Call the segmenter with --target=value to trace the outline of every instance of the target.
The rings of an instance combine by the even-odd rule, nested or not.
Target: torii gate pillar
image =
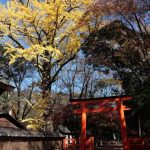
[[[123,103],[121,99],[119,99],[118,104],[118,110],[120,121],[121,127],[121,131],[122,139],[124,150],[129,150],[128,141],[127,134],[126,123],[125,119],[124,108]]]
[[[86,114],[87,116],[86,111],[86,107],[85,103],[82,103],[81,106],[82,110],[81,108],[81,138],[80,143],[81,141],[80,145],[81,143],[80,150],[85,150],[86,148],[86,144],[85,146],[86,140],[86,118],[87,118]]]

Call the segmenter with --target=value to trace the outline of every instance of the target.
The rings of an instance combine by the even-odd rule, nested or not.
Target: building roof
[[[30,141],[28,140],[35,141],[43,141],[56,140],[60,140],[66,137],[60,135],[56,132],[39,132],[28,130],[23,130],[7,127],[3,127],[1,128],[0,129],[0,140],[4,140],[19,141]]]
[[[4,113],[5,112],[0,112],[0,119],[3,118],[1,119],[6,119],[11,123],[17,127],[19,128],[15,128],[12,126],[0,126],[0,135],[0,140],[4,140],[19,141],[30,141],[28,140],[35,141],[44,141],[48,140],[46,141],[53,140],[60,140],[66,137],[60,135],[59,133],[55,132],[38,132],[29,130],[25,130],[27,129],[18,121],[8,114]],[[0,125],[3,123],[3,120],[0,120]]]
[[[3,92],[7,91],[11,91],[16,87],[12,87],[14,86],[8,84],[1,81],[0,82],[0,96]]]
[[[69,131],[67,127],[60,125],[58,127],[58,132],[59,130],[60,134],[65,135],[77,135],[79,133],[71,132],[70,129]]]
[[[8,114],[3,112],[0,112],[0,118],[5,118],[6,119],[11,123],[20,129],[26,129],[24,125],[20,122],[15,119],[15,118]],[[0,123],[1,125],[1,121]]]

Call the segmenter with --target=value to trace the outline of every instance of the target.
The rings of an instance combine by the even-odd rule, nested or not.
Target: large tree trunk
[[[52,98],[51,95],[51,87],[52,83],[51,78],[51,69],[49,63],[44,63],[42,73],[41,71],[42,76],[41,87],[42,93],[42,97],[43,99],[47,99],[48,100],[48,104],[46,110],[45,109],[45,114],[43,115],[45,122],[44,130],[47,131],[52,132],[53,130],[53,121],[51,115],[52,117],[52,112],[51,108],[53,104]]]

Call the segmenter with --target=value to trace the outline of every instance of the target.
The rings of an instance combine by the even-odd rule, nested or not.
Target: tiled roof
[[[0,140],[10,140],[15,141],[15,140],[19,141],[17,140],[22,141],[30,141],[28,140],[35,141],[39,141],[43,140],[41,141],[52,140],[57,140],[65,138],[63,137],[65,136],[61,136],[56,132],[39,132],[27,130],[23,130],[12,128],[11,128],[4,127],[0,128]]]
[[[20,129],[25,129],[25,125],[24,127],[20,122],[15,119],[10,115],[6,113],[2,112],[0,112],[0,118],[4,118],[8,120],[9,122],[13,124]]]
[[[60,140],[64,138],[64,136],[61,136],[59,133],[55,132],[39,132],[28,130],[26,130],[26,129],[21,123],[16,120],[11,116],[10,115],[3,112],[0,112],[0,118],[4,118],[8,120],[11,123],[17,127],[19,128],[8,127],[6,126],[0,127],[0,140],[4,140],[19,141],[29,141],[29,140],[34,141],[38,141],[55,140]]]
[[[8,84],[1,81],[0,82],[0,94],[1,94],[5,91],[11,91],[16,87],[12,87],[14,86]]]

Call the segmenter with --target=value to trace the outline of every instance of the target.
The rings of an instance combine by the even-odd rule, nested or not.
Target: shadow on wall
[[[44,150],[62,150],[62,146],[63,146],[61,141],[46,141],[48,142],[43,142],[43,146]]]
[[[36,141],[38,142],[29,142],[28,145],[28,150],[44,150],[43,147],[42,142],[40,141]]]

